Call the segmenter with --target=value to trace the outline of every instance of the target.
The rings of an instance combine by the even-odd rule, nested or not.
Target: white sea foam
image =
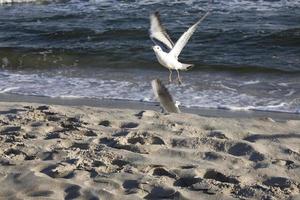
[[[246,106],[242,107],[238,106],[221,105],[216,108],[229,110],[236,111],[249,111],[253,110],[262,111],[272,111],[281,112],[294,113],[298,113],[297,110],[290,111],[285,109],[285,108],[287,105],[288,104],[283,102],[276,105],[258,106]]]
[[[247,111],[255,109],[255,107],[253,106],[240,107],[236,106],[229,106],[223,105],[225,106],[218,106],[218,108],[223,109],[235,111]]]
[[[69,95],[62,95],[58,97],[61,97],[59,98],[68,99],[74,99],[85,98],[85,96],[81,96]]]
[[[7,87],[9,88],[5,88],[1,89],[0,87],[0,93],[5,93],[10,92],[14,90],[19,89],[19,87]]]
[[[275,1],[265,0],[228,0],[224,1],[218,0],[219,1],[201,0],[188,0],[186,1],[164,1],[168,3],[168,4],[175,5],[179,3],[181,4],[183,3],[194,8],[203,9],[210,6],[213,8],[218,8],[224,10],[232,11],[249,10],[254,10],[265,11],[272,10],[284,7],[299,6],[300,2],[299,0],[279,0]],[[138,3],[142,5],[147,5],[160,3],[163,1],[159,0],[142,0]],[[92,0],[90,1],[94,1],[96,0]]]
[[[0,0],[0,4],[5,4],[20,3],[33,2],[42,1],[40,0]]]
[[[44,74],[31,74],[4,72],[0,70],[0,93],[12,93],[16,94],[68,98],[86,98],[131,100],[151,102],[155,101],[153,93],[150,84],[151,78],[142,76],[124,77],[115,79],[107,77],[108,72],[103,73],[102,77],[66,77],[62,75],[53,76],[48,76]],[[284,97],[284,92],[288,90],[280,91],[275,91],[272,98],[268,95],[263,96],[259,93],[257,96],[239,91],[239,86],[243,81],[236,81],[234,84],[229,78],[230,87],[226,83],[215,81],[207,82],[212,78],[208,76],[206,80],[201,79],[201,82],[186,81],[183,85],[179,87],[175,84],[168,84],[167,86],[175,101],[180,101],[182,106],[191,107],[217,108],[235,110],[266,110],[273,111],[298,112],[300,103],[291,99],[287,98],[296,94],[292,89]],[[276,92],[283,92],[280,97]],[[55,73],[59,75],[64,73]],[[208,84],[206,87],[203,83]],[[296,96],[292,98],[298,98]]]
[[[291,89],[291,91],[290,89],[288,93],[283,96],[286,96],[287,97],[292,95],[296,93],[297,92],[293,89]]]
[[[288,87],[289,84],[287,83],[278,83],[279,86]]]
[[[249,80],[251,81],[246,81],[241,84],[242,85],[251,85],[260,83],[260,81],[258,80]]]
[[[223,85],[225,84],[220,84],[220,88],[221,87],[228,90],[236,91],[237,90],[228,86]]]

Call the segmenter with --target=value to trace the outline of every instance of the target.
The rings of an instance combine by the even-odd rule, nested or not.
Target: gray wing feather
[[[170,49],[172,49],[174,45],[173,41],[171,39],[167,33],[164,27],[161,22],[159,13],[158,12],[154,12],[156,13],[150,15],[150,37],[152,40],[155,39],[161,42],[165,45]]]

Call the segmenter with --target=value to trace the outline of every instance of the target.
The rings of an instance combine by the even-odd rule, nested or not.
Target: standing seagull
[[[169,69],[170,74],[169,75],[169,82],[172,82],[172,71],[174,68],[177,72],[178,80],[179,84],[183,84],[179,74],[179,70],[187,70],[194,66],[191,64],[185,64],[178,61],[178,57],[184,47],[187,43],[190,38],[195,31],[197,27],[206,17],[210,13],[208,12],[200,19],[185,32],[181,36],[178,40],[175,45],[167,33],[161,22],[159,13],[155,11],[155,13],[150,15],[150,38],[156,45],[152,47],[159,63],[165,67]],[[163,44],[169,49],[168,53],[163,51],[161,47],[157,45],[157,41]]]

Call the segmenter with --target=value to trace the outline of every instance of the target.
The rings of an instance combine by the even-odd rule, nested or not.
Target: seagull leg
[[[178,78],[178,82],[180,86],[182,83],[182,79],[181,81],[180,75],[178,69],[176,69]]]
[[[172,71],[173,70],[169,69],[170,74],[169,75],[169,83],[173,82],[172,81]]]

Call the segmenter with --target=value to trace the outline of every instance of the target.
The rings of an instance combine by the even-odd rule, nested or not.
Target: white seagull
[[[178,61],[178,57],[192,35],[195,31],[197,27],[206,17],[210,13],[208,12],[200,19],[185,32],[181,36],[178,40],[175,45],[167,33],[161,22],[159,13],[155,11],[155,13],[150,15],[150,38],[156,45],[152,47],[159,63],[165,67],[169,69],[170,74],[169,75],[169,82],[172,82],[172,70],[177,70],[178,81],[180,85],[182,82],[178,70],[187,70],[194,66],[191,64],[185,64]],[[162,43],[164,45],[170,50],[168,53],[162,50],[161,46],[157,45],[157,41]]]

